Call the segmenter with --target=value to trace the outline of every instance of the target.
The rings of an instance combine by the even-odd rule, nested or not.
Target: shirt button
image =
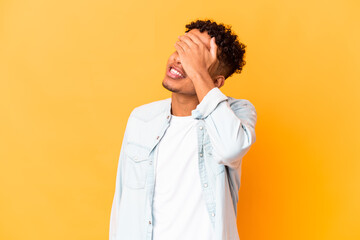
[[[149,221],[149,224],[151,224],[151,221]]]
[[[200,153],[200,157],[204,156],[202,155],[204,154]]]
[[[215,215],[215,213],[213,213],[210,215],[214,217]]]
[[[159,139],[159,136],[157,136],[156,139]]]
[[[201,126],[198,128],[201,130],[204,128]]]
[[[168,120],[170,116],[168,114],[167,118]]]
[[[206,188],[208,185],[206,182],[203,186]]]

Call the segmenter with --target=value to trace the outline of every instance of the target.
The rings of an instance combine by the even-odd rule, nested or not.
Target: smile
[[[171,67],[170,67],[167,73],[168,76],[174,79],[180,79],[185,78],[180,72]]]

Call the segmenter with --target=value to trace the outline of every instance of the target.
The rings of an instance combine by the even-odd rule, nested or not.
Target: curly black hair
[[[225,79],[233,75],[233,73],[240,73],[243,67],[246,63],[244,59],[246,45],[245,45],[238,40],[238,36],[231,31],[231,25],[225,25],[222,23],[219,24],[214,21],[209,19],[199,20],[193,21],[185,26],[186,28],[186,33],[193,29],[197,29],[201,32],[207,31],[210,37],[215,37],[215,41],[217,46],[220,51],[218,51],[218,57],[220,64],[218,68],[224,71],[223,72]]]

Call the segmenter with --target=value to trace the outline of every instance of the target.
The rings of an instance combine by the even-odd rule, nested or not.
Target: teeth
[[[170,71],[175,74],[179,76],[183,77],[183,75],[173,68],[172,67]]]

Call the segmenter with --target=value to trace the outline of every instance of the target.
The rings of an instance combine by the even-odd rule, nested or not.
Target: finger
[[[180,44],[183,48],[185,50],[189,49],[190,47],[186,42],[180,39],[178,40],[178,44]]]
[[[189,48],[196,47],[194,46],[198,47],[198,45],[194,42],[193,42],[191,38],[185,35],[182,35],[178,37],[179,39],[187,44]]]
[[[184,49],[182,47],[179,43],[180,42],[176,42],[175,45],[176,50],[177,50],[180,56],[181,53],[181,56],[184,52]]]
[[[195,43],[199,46],[199,45],[203,45],[203,43],[195,34],[188,32],[184,34],[186,34],[186,36],[187,36]]]
[[[181,41],[177,41],[176,44],[178,44],[183,50],[184,51],[188,50],[189,48],[189,47],[185,42]]]

